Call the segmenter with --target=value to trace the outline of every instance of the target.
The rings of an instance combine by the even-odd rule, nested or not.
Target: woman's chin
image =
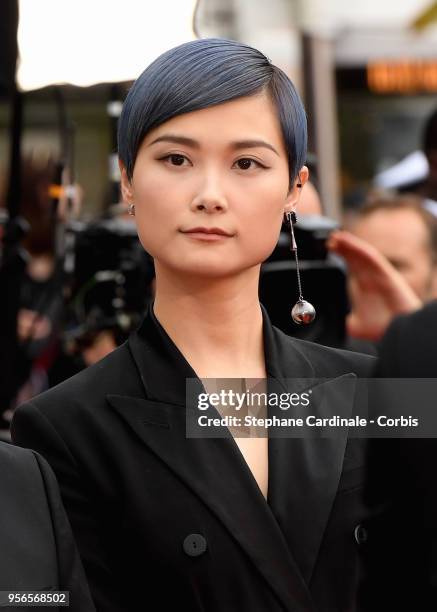
[[[250,263],[246,262],[240,262],[240,265],[234,261],[209,261],[199,259],[196,261],[184,262],[178,261],[171,264],[164,264],[163,268],[167,269],[170,272],[179,276],[185,276],[192,280],[196,277],[200,279],[223,279],[244,274],[250,269],[259,264],[259,262]]]

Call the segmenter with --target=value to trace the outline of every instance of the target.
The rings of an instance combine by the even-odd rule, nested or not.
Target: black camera
[[[64,266],[65,280],[66,316],[64,328],[64,341],[75,343],[79,347],[90,342],[97,333],[106,329],[112,330],[119,345],[138,324],[151,297],[151,282],[154,276],[153,259],[145,252],[138,239],[136,228],[130,221],[115,218],[87,223],[76,221],[67,224],[65,236],[65,261]]]
[[[332,231],[338,228],[338,224],[330,218],[319,216],[302,216],[293,228],[298,249],[299,267],[304,298],[313,304],[316,310],[316,318],[310,325],[299,326],[294,323],[291,317],[291,310],[298,298],[298,290],[295,255],[290,249],[290,228],[283,224],[278,242],[271,256],[262,264],[259,291],[260,300],[267,310],[273,324],[289,335],[326,345],[337,347],[344,346],[346,338],[345,320],[349,309],[346,285],[346,270],[342,259],[327,251],[326,241]]]

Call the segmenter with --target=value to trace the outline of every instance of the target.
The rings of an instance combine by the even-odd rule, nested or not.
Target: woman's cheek
[[[278,241],[282,223],[282,214],[273,216],[270,210],[268,215],[267,213],[263,219],[260,214],[259,223],[253,228],[252,235],[254,246],[260,255],[262,260],[266,259],[273,251],[276,246]]]
[[[245,251],[251,255],[251,259],[255,261],[261,262],[268,258],[273,251],[277,244],[279,235],[279,228],[276,232],[276,228],[273,224],[269,227],[268,225],[264,226],[264,229],[256,228],[247,236]]]
[[[160,244],[168,244],[169,238],[164,235],[165,229],[168,225],[168,216],[165,220],[163,213],[147,203],[142,202],[136,205],[136,209],[135,218],[137,227],[137,231],[140,242],[144,249],[152,256],[156,256]]]
[[[148,232],[143,229],[139,227],[138,228],[138,234],[139,240],[142,246],[147,253],[154,257],[156,255],[154,245],[152,239],[151,241],[151,236],[148,235]]]

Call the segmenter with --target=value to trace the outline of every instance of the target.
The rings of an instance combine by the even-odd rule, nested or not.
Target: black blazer
[[[379,505],[380,511],[367,526],[372,536],[367,543],[364,560],[366,580],[365,599],[379,602],[376,610],[395,610],[399,612],[435,612],[437,608],[437,440],[433,438],[401,438],[371,441],[368,450],[368,476],[365,483],[365,497],[369,504]],[[378,359],[374,376],[385,378],[437,378],[437,300],[411,315],[405,315],[395,319],[380,342]],[[411,405],[411,413],[414,417],[415,406]]]
[[[0,443],[0,490],[1,494],[0,515],[0,591],[45,591],[62,590],[70,592],[70,610],[77,612],[91,612],[95,610],[66,515],[61,500],[57,483],[52,471],[46,461],[35,452],[14,447],[5,443]],[[12,610],[17,608],[8,606],[9,600],[4,592],[0,597],[0,609]],[[49,609],[56,610],[66,609],[56,606]]]
[[[269,490],[267,503],[233,439],[187,439],[185,428],[185,379],[197,376],[155,317],[151,306],[140,329],[124,344],[100,362],[17,409],[11,430],[15,443],[36,449],[47,458],[56,473],[98,611],[176,610],[219,612],[356,611],[356,589],[361,576],[360,560],[364,539],[360,525],[369,514],[362,497],[365,459],[362,440],[332,439],[269,439]],[[272,326],[263,308],[264,347],[268,376],[285,385],[284,378],[330,377],[334,386],[348,378],[367,377],[374,358],[293,339]],[[354,392],[342,407],[345,413],[353,413]]]
[[[379,356],[377,367],[377,375],[390,378],[396,377],[415,378],[428,377],[432,378],[437,377],[437,300],[434,300],[421,309],[410,315],[399,316],[391,324],[381,342],[378,350]]]

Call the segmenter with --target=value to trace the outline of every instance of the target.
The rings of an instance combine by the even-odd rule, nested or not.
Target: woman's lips
[[[222,240],[228,238],[232,236],[220,228],[205,228],[197,227],[190,230],[182,231],[187,235],[193,238],[198,240],[209,241],[213,241]]]
[[[197,231],[192,232],[184,232],[187,236],[197,240],[208,241],[215,241],[224,240],[230,238],[231,236],[223,234],[205,232]]]

